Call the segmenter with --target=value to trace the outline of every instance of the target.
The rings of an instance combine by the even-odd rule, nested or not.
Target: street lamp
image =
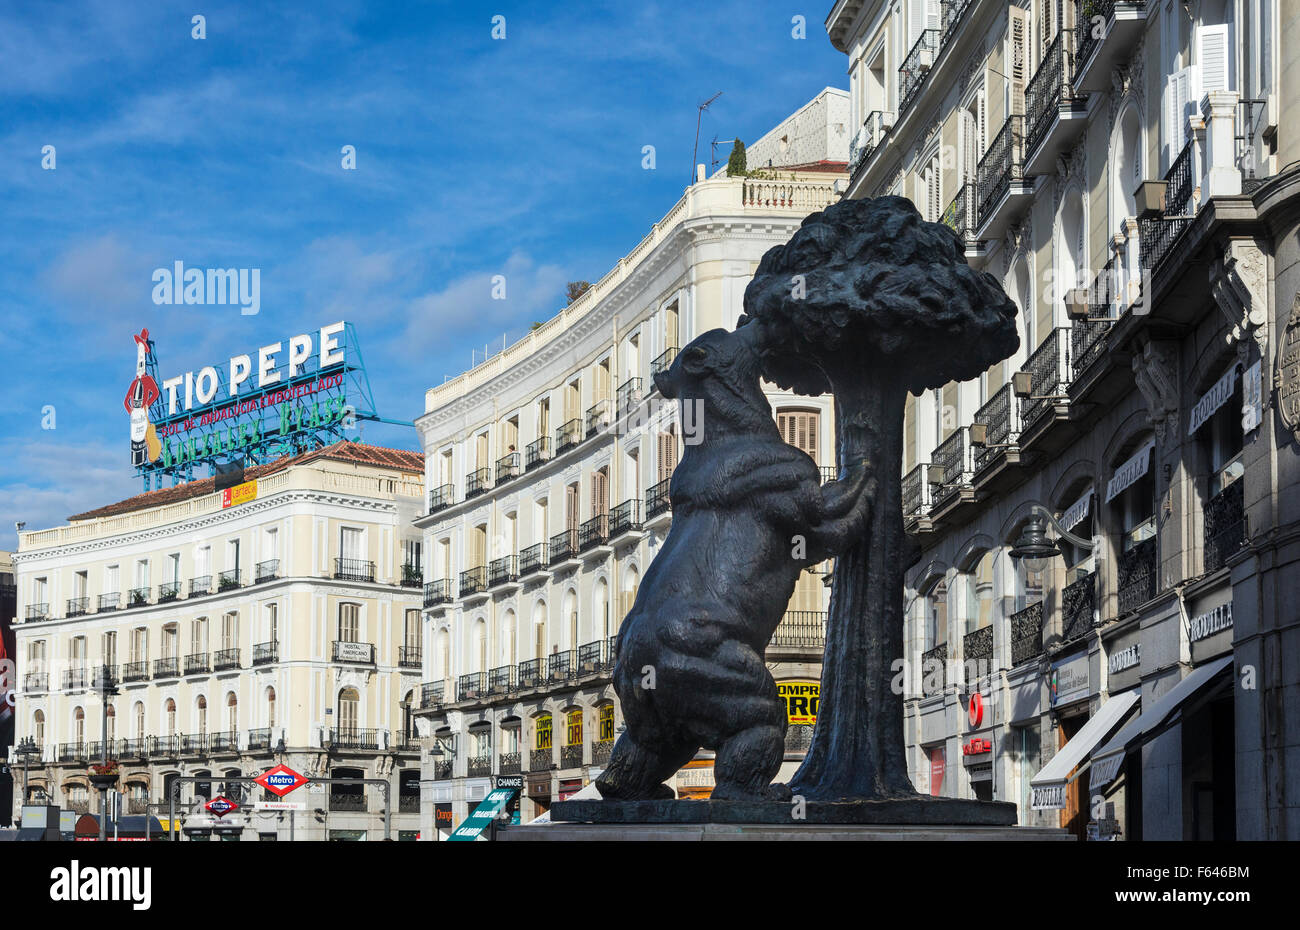
[[[1032,572],[1042,572],[1054,557],[1060,554],[1058,543],[1047,536],[1047,527],[1049,523],[1061,537],[1076,547],[1088,551],[1093,550],[1093,543],[1076,536],[1065,529],[1045,506],[1035,502],[1031,504],[1031,516],[1009,553],[1012,559],[1023,560],[1025,567]]]
[[[23,760],[23,784],[22,805],[26,805],[28,801],[28,771],[29,757],[41,755],[41,749],[37,746],[33,737],[29,736],[21,739],[14,750],[14,754]]]

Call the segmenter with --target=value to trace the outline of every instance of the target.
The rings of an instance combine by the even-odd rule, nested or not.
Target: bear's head
[[[716,329],[703,333],[683,348],[669,368],[654,374],[655,385],[665,398],[701,403],[705,417],[713,419],[715,425],[746,427],[772,418],[770,406],[760,387],[761,358],[758,351],[761,327],[750,325],[735,331]],[[703,426],[706,430],[710,427],[707,418]]]

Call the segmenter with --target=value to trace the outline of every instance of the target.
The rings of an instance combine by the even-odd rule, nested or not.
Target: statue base
[[[496,840],[514,842],[631,841],[846,841],[889,842],[946,842],[950,841],[1009,842],[1075,841],[1075,837],[1065,829],[1052,827],[859,824],[745,824],[713,823],[606,824],[554,822],[546,825],[505,827],[497,829]]]
[[[919,795],[909,798],[828,802],[808,801],[798,809],[793,802],[698,800],[646,800],[642,801],[578,800],[559,801],[553,804],[550,812],[552,823],[619,824],[760,824],[799,828],[803,825],[971,826],[1012,827],[1018,822],[1016,805],[1009,802],[990,802]]]

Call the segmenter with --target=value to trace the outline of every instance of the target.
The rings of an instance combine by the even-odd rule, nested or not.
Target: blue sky
[[[672,206],[689,180],[697,103],[723,90],[703,119],[699,160],[707,162],[712,138],[752,141],[827,85],[846,87],[845,59],[830,46],[822,26],[830,2],[598,3],[311,3],[286,11],[277,4],[106,2],[17,4],[0,11],[0,296],[0,355],[12,376],[8,403],[0,407],[0,549],[15,546],[14,520],[34,528],[59,525],[68,515],[136,493],[122,396],[135,371],[133,332],[149,327],[164,377],[214,363],[342,318],[355,323],[380,413],[401,420],[420,414],[424,389],[468,368],[473,353],[559,311],[569,279],[598,280]],[[154,306],[152,271],[179,260],[191,267],[260,268],[262,309],[252,317],[235,306]],[[417,449],[415,430],[370,425],[366,441]],[[508,299],[492,300],[490,281],[504,273]],[[206,39],[191,38],[193,14],[206,16]],[[356,171],[341,168],[344,145],[356,146]],[[656,146],[656,170],[641,168],[644,145]],[[492,16],[505,16],[506,39],[492,39]],[[806,17],[807,39],[791,38],[795,15]],[[55,146],[55,170],[41,167],[46,145]],[[54,406],[55,429],[42,429],[46,405]]]

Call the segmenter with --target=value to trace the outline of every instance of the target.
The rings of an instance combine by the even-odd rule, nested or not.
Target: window
[[[1242,385],[1239,376],[1235,381],[1232,394],[1197,432],[1205,448],[1210,472],[1209,491],[1211,497],[1216,496],[1244,474],[1244,465],[1241,459],[1241,454],[1244,447],[1244,433],[1242,427]]]
[[[502,755],[508,755],[520,753],[520,731],[517,724],[512,726],[503,727],[501,731],[501,751]]]
[[[146,735],[145,714],[144,704],[141,702],[137,702],[134,706],[135,728],[135,735],[136,739],[143,740]]]
[[[338,696],[338,723],[340,731],[346,733],[355,733],[358,727],[359,711],[359,693],[354,689],[348,688],[342,690]]]
[[[103,634],[102,644],[103,664],[106,666],[112,667],[116,665],[117,651],[117,633],[114,631],[108,631]]]
[[[359,528],[343,527],[341,531],[340,546],[340,554],[345,563],[345,567],[356,567],[354,563],[361,561],[364,555],[363,540],[363,530]]]
[[[603,742],[614,740],[615,726],[615,722],[614,707],[612,703],[608,703],[600,706],[598,713],[599,740]]]
[[[74,710],[73,718],[74,722],[74,742],[79,745],[84,744],[85,734],[85,716],[83,708],[78,706]]]
[[[581,745],[583,738],[583,718],[582,709],[570,709],[566,714],[566,745]]]
[[[926,621],[925,642],[927,651],[946,642],[948,628],[947,615],[948,592],[946,580],[939,580],[926,596]]]
[[[148,628],[138,628],[132,631],[130,646],[130,661],[134,663],[148,662]]]
[[[167,555],[164,561],[164,578],[163,580],[165,584],[173,584],[179,581],[180,577],[180,553],[172,553]]]
[[[165,711],[167,735],[173,737],[176,733],[176,705],[174,699],[167,699],[165,706]]]
[[[481,727],[470,732],[471,744],[471,757],[480,758],[485,758],[490,757],[491,752],[490,743],[490,730],[486,727]]]
[[[238,570],[240,562],[241,541],[237,538],[227,541],[226,555],[227,569],[234,570]]]
[[[38,747],[44,746],[45,726],[45,717],[43,711],[37,709],[33,716],[33,735],[35,742]]]
[[[1147,473],[1122,492],[1116,502],[1120,517],[1121,539],[1121,551],[1127,552],[1140,543],[1155,536],[1156,532],[1155,509],[1155,484],[1154,477],[1148,467]]]
[[[268,728],[272,728],[276,726],[276,693],[274,687],[268,687],[266,691],[267,721]]]
[[[197,700],[197,731],[201,736],[207,733],[207,703],[205,697],[201,696]]]
[[[191,626],[191,653],[196,655],[206,653],[208,646],[207,617],[192,619]]]
[[[115,706],[110,703],[105,707],[105,720],[107,732],[107,738],[110,743],[116,739],[116,719]]]
[[[994,574],[993,569],[994,555],[993,551],[986,551],[972,571],[962,576],[965,584],[965,628],[967,633],[986,627],[991,624],[994,601]]]
[[[210,576],[211,572],[211,547],[206,545],[197,548],[195,551],[195,568],[194,573],[196,579],[206,578]]]
[[[229,692],[226,699],[227,713],[227,729],[230,734],[236,733],[238,729],[238,701],[236,696],[233,692]]]
[[[150,566],[148,560],[138,560],[135,564],[135,582],[134,587],[138,589],[147,589],[150,585]]]
[[[609,515],[609,491],[608,468],[602,468],[592,473],[592,485],[591,514],[592,518]]]
[[[104,582],[104,594],[114,594],[120,592],[120,570],[118,565],[113,565],[105,567]]]
[[[420,622],[421,612],[418,608],[405,611],[404,632],[404,643],[408,649],[418,649],[420,644]]]
[[[223,650],[231,650],[237,648],[238,642],[238,612],[227,612],[222,619],[222,630],[221,641]]]
[[[342,603],[339,608],[338,641],[352,643],[359,642],[359,613],[360,605],[353,603]]]
[[[273,602],[266,605],[265,610],[267,641],[273,643],[278,642],[278,604]]]
[[[548,750],[552,748],[552,718],[550,714],[546,714],[536,718],[535,729],[535,748],[538,750]]]
[[[671,429],[657,434],[658,452],[658,466],[657,477],[658,483],[670,479],[677,462],[677,444],[675,432]]]

